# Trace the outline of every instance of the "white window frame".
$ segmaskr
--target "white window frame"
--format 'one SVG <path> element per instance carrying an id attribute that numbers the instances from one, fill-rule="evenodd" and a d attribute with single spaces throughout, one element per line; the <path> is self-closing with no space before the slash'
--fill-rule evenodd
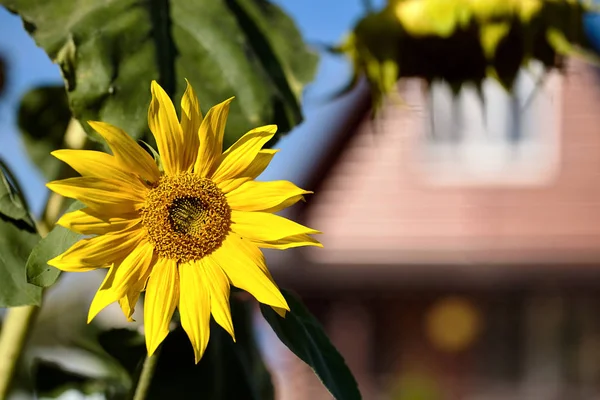
<path id="1" fill-rule="evenodd" d="M 457 97 L 453 95 L 448 83 L 436 82 L 422 99 L 423 103 L 422 123 L 423 133 L 419 138 L 418 153 L 420 170 L 426 183 L 447 186 L 474 186 L 489 185 L 493 186 L 546 185 L 554 181 L 560 166 L 560 135 L 562 124 L 562 77 L 556 72 L 547 72 L 544 77 L 541 65 L 532 64 L 528 69 L 519 71 L 513 94 L 509 93 L 496 81 L 490 78 L 483 82 L 483 103 L 474 86 L 463 87 Z M 508 137 L 515 124 L 514 116 L 515 110 L 521 110 L 518 125 L 522 136 L 516 141 L 511 142 Z M 452 134 L 461 136 L 459 141 L 452 141 Z"/>

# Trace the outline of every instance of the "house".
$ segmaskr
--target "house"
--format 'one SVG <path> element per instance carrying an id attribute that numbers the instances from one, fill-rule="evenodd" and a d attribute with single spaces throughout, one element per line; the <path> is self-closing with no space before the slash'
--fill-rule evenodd
<path id="1" fill-rule="evenodd" d="M 294 209 L 293 218 L 322 231 L 323 248 L 306 248 L 268 254 L 273 275 L 280 285 L 295 290 L 321 322 L 355 374 L 365 399 L 433 400 L 442 399 L 591 399 L 600 397 L 600 205 L 600 74 L 595 66 L 569 59 L 563 75 L 553 72 L 541 79 L 540 71 L 522 71 L 515 95 L 507 95 L 491 82 L 485 82 L 483 103 L 470 88 L 455 99 L 444 85 L 436 85 L 428 92 L 420 81 L 410 80 L 399 84 L 404 104 L 388 103 L 377 118 L 371 121 L 368 91 L 363 88 L 354 93 L 336 129 L 332 132 L 323 155 L 312 167 L 303 186 L 315 192 L 306 204 Z M 280 400 L 331 399 L 308 369 L 291 354 L 276 347 L 270 357 Z"/>

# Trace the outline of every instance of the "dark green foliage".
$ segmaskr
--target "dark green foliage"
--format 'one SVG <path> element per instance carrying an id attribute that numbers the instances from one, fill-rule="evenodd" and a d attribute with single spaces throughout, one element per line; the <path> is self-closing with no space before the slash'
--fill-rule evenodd
<path id="1" fill-rule="evenodd" d="M 357 400 L 361 398 L 356 381 L 347 366 L 343 358 L 331 343 L 317 319 L 308 311 L 298 298 L 285 290 L 281 290 L 287 301 L 291 311 L 285 318 L 281 317 L 270 307 L 261 303 L 261 312 L 282 342 L 297 356 L 310 366 L 336 400 Z"/>

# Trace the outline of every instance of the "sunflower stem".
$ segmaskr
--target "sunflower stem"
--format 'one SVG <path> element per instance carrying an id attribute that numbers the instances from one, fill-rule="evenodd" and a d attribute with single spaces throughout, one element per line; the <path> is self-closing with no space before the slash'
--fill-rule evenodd
<path id="1" fill-rule="evenodd" d="M 157 365 L 160 352 L 161 345 L 152 356 L 146 356 L 139 379 L 137 383 L 133 400 L 145 400 L 149 392 L 153 376 Z"/>
<path id="2" fill-rule="evenodd" d="M 29 328 L 36 316 L 39 307 L 35 306 L 23 306 L 9 309 L 7 313 L 3 324 L 2 335 L 0 335 L 0 366 L 0 399 L 3 400 L 7 398 L 9 388 L 17 366 L 20 357 L 28 336 Z"/>
<path id="3" fill-rule="evenodd" d="M 0 400 L 6 400 L 9 389 L 30 332 L 40 308 L 34 305 L 9 308 L 5 317 L 0 334 Z M 48 199 L 41 220 L 36 223 L 38 232 L 42 238 L 50 231 L 63 210 L 64 197 L 51 194 Z M 72 149 L 81 149 L 85 147 L 87 140 L 87 135 L 77 120 L 71 119 L 64 136 L 65 146 Z"/>

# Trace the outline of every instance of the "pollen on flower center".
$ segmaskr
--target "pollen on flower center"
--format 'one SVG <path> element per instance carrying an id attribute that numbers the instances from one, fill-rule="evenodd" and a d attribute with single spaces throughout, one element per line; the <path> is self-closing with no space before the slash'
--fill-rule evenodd
<path id="1" fill-rule="evenodd" d="M 141 211 L 142 217 L 142 223 L 148 232 L 149 241 L 154 247 L 159 256 L 183 262 L 201 259 L 218 249 L 229 232 L 231 221 L 231 210 L 223 193 L 211 180 L 203 178 L 191 173 L 182 173 L 175 175 L 166 175 L 161 178 L 157 186 L 148 193 L 144 207 Z"/>

